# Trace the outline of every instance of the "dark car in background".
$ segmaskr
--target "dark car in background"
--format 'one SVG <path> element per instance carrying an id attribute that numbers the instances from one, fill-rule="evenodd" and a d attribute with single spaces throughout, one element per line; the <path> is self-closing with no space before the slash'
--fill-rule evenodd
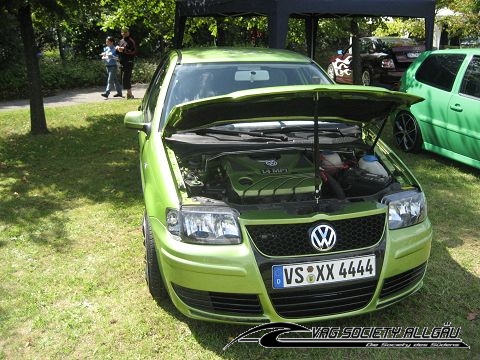
<path id="1" fill-rule="evenodd" d="M 380 85 L 391 88 L 396 89 L 399 81 L 404 72 L 408 67 L 425 49 L 424 45 L 419 44 L 414 40 L 409 38 L 391 37 L 364 37 L 360 39 L 360 51 L 362 75 L 362 84 L 366 86 L 371 85 Z M 338 83 L 353 83 L 353 59 L 350 45 L 347 49 L 332 57 L 328 66 L 327 72 L 331 79 Z"/>

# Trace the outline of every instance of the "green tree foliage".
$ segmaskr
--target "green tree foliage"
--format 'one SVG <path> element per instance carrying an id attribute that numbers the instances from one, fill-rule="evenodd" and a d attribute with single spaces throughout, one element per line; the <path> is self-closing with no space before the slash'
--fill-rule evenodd
<path id="1" fill-rule="evenodd" d="M 473 37 L 477 38 L 480 37 L 480 0 L 451 0 L 449 1 L 440 1 L 438 2 L 456 13 L 454 15 L 446 16 L 439 20 L 440 24 L 444 25 L 452 36 L 456 36 L 462 38 Z"/>
<path id="2" fill-rule="evenodd" d="M 175 0 L 156 1 L 150 0 L 101 0 L 103 11 L 98 22 L 98 24 L 104 32 L 119 31 L 121 27 L 125 26 L 130 27 L 132 35 L 137 41 L 140 47 L 140 52 L 147 56 L 163 50 L 166 44 L 170 43 L 173 38 L 173 33 L 175 14 Z"/>
<path id="3" fill-rule="evenodd" d="M 120 27 L 129 26 L 134 37 L 138 43 L 141 57 L 149 57 L 164 52 L 165 48 L 172 46 L 175 12 L 175 0 L 158 1 L 154 0 L 64 0 L 50 1 L 30 0 L 34 3 L 57 3 L 63 10 L 64 16 L 59 16 L 47 6 L 33 6 L 33 21 L 37 36 L 37 43 L 42 48 L 57 48 L 61 56 L 82 57 L 96 59 L 107 35 L 112 35 L 118 39 Z M 196 18 L 188 20 L 184 40 L 185 46 L 234 45 L 266 46 L 268 42 L 267 22 L 264 17 L 253 17 L 221 18 Z M 480 0 L 437 0 L 437 8 L 447 7 L 464 15 L 442 19 L 451 32 L 463 37 L 476 36 L 480 28 L 479 18 Z M 392 21 L 385 19 L 358 19 L 361 35 L 404 35 L 417 38 L 424 38 L 424 27 L 423 20 L 411 19 L 396 19 Z M 343 48 L 350 42 L 350 18 L 328 18 L 319 20 L 317 51 L 322 52 Z M 289 24 L 289 29 L 287 43 L 289 48 L 301 51 L 305 50 L 305 26 L 302 20 L 291 18 Z"/>
<path id="4" fill-rule="evenodd" d="M 441 9 L 448 9 L 454 12 L 452 15 L 437 17 L 436 22 L 439 27 L 447 29 L 450 37 L 466 38 L 471 37 L 476 38 L 480 37 L 480 0 L 437 0 L 436 4 L 437 12 Z M 407 36 L 419 39 L 424 39 L 424 23 L 423 19 L 394 19 L 390 20 L 383 22 L 379 28 L 375 30 L 375 34 L 379 36 L 386 35 L 390 35 Z"/>
<path id="5" fill-rule="evenodd" d="M 412 19 L 396 18 L 394 19 L 387 19 L 381 23 L 379 25 L 373 32 L 374 35 L 379 36 L 393 36 L 408 37 L 420 40 L 425 40 L 425 23 L 424 19 Z"/>
<path id="6" fill-rule="evenodd" d="M 0 29 L 4 35 L 0 40 L 0 59 L 3 63 L 18 67 L 22 65 L 22 61 L 13 63 L 8 59 L 24 59 L 23 47 L 15 10 L 21 5 L 29 4 L 31 11 L 34 39 L 32 46 L 38 52 L 59 54 L 62 60 L 92 59 L 97 60 L 105 41 L 107 34 L 119 39 L 121 27 L 128 26 L 139 47 L 139 58 L 157 57 L 172 45 L 174 34 L 175 0 L 0 0 L 0 7 L 2 18 Z M 267 18 L 259 16 L 251 17 L 224 17 L 194 18 L 187 21 L 184 39 L 184 46 L 268 46 Z M 319 20 L 316 47 L 316 61 L 325 66 L 330 55 L 341 49 L 345 49 L 351 42 L 351 18 L 325 18 Z M 480 30 L 480 0 L 437 0 L 437 8 L 447 7 L 464 15 L 443 18 L 440 22 L 447 27 L 450 33 L 462 37 L 478 37 Z M 408 36 L 420 39 L 424 38 L 424 20 L 408 19 L 357 18 L 359 36 L 378 35 L 395 35 Z M 306 54 L 305 24 L 301 19 L 291 18 L 288 25 L 287 47 Z"/>

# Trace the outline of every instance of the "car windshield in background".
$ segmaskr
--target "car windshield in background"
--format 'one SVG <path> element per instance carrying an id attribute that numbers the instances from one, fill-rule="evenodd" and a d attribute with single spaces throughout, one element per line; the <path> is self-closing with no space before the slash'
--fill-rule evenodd
<path id="1" fill-rule="evenodd" d="M 391 50 L 392 48 L 399 47 L 412 46 L 416 46 L 417 44 L 415 40 L 408 38 L 381 38 L 377 40 L 380 47 L 386 50 Z"/>
<path id="2" fill-rule="evenodd" d="M 185 64 L 177 67 L 169 89 L 166 106 L 162 118 L 166 116 L 175 105 L 204 98 L 223 95 L 242 90 L 279 86 L 322 84 L 332 84 L 331 80 L 317 67 L 312 64 L 247 63 L 239 64 Z"/>

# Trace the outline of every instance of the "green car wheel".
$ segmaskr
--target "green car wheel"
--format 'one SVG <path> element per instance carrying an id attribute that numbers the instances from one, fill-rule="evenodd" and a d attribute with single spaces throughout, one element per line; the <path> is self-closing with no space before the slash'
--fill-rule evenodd
<path id="1" fill-rule="evenodd" d="M 142 226 L 144 239 L 145 251 L 145 278 L 150 292 L 153 298 L 158 302 L 167 298 L 169 298 L 159 269 L 158 259 L 156 254 L 154 241 L 151 227 L 146 212 L 145 213 Z"/>
<path id="2" fill-rule="evenodd" d="M 401 111 L 396 115 L 394 124 L 393 133 L 394 138 L 396 143 L 399 148 L 406 152 L 418 153 L 421 150 L 423 142 L 420 129 L 417 121 L 411 113 L 407 111 Z"/>

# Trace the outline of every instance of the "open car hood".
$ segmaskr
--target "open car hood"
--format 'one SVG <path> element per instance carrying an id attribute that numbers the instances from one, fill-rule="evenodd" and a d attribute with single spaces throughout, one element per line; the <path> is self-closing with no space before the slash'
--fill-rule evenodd
<path id="1" fill-rule="evenodd" d="M 205 128 L 218 125 L 262 121 L 297 120 L 313 120 L 356 123 L 361 125 L 379 119 L 385 119 L 396 108 L 400 106 L 409 106 L 423 100 L 419 97 L 403 93 L 390 91 L 382 88 L 346 85 L 302 85 L 294 86 L 253 89 L 236 92 L 229 94 L 180 104 L 173 108 L 166 121 L 165 132 L 167 136 L 175 132 Z"/>

